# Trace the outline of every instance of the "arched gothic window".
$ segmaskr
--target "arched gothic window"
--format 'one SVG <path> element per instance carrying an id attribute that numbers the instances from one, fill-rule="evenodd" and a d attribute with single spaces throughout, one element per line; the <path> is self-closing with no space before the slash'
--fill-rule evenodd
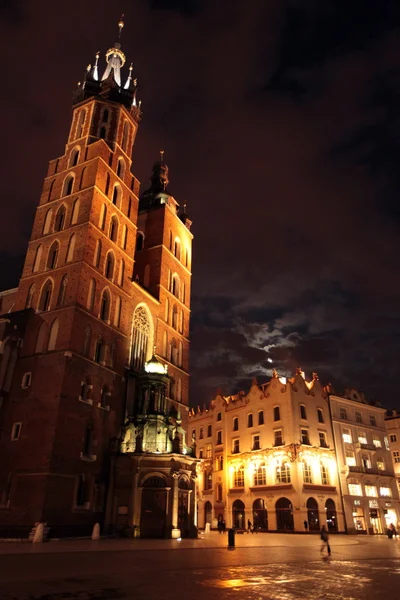
<path id="1" fill-rule="evenodd" d="M 56 215 L 54 227 L 54 231 L 56 232 L 61 231 L 64 227 L 65 222 L 66 210 L 65 205 L 61 205 L 58 210 Z"/>
<path id="2" fill-rule="evenodd" d="M 100 318 L 104 321 L 108 321 L 110 316 L 111 298 L 110 292 L 107 289 L 103 291 L 101 299 L 100 308 Z"/>
<path id="3" fill-rule="evenodd" d="M 75 246 L 76 236 L 74 233 L 70 238 L 69 242 L 68 247 L 66 258 L 66 262 L 71 262 L 73 259 L 74 252 Z"/>
<path id="4" fill-rule="evenodd" d="M 139 251 L 143 250 L 144 246 L 144 235 L 142 232 L 138 232 L 137 234 L 136 245 L 136 251 Z"/>
<path id="5" fill-rule="evenodd" d="M 104 204 L 102 204 L 101 211 L 100 210 L 99 228 L 104 231 L 105 227 L 107 212 L 106 205 Z"/>
<path id="6" fill-rule="evenodd" d="M 183 346 L 181 341 L 179 341 L 178 348 L 178 352 L 177 363 L 179 367 L 182 367 L 183 359 Z"/>
<path id="7" fill-rule="evenodd" d="M 35 289 L 35 285 L 33 283 L 29 288 L 26 301 L 25 308 L 31 308 L 32 306 L 34 293 Z"/>
<path id="8" fill-rule="evenodd" d="M 79 198 L 77 198 L 74 203 L 73 206 L 71 218 L 71 225 L 73 225 L 77 223 L 79 214 L 80 202 Z"/>
<path id="9" fill-rule="evenodd" d="M 110 239 L 114 242 L 116 242 L 118 237 L 118 220 L 116 216 L 117 215 L 113 215 L 111 219 L 110 225 L 109 234 Z"/>
<path id="10" fill-rule="evenodd" d="M 35 257 L 33 265 L 32 272 L 34 273 L 38 271 L 40 267 L 40 265 L 43 249 L 42 245 L 39 245 L 37 249 L 36 250 Z"/>
<path id="11" fill-rule="evenodd" d="M 103 111 L 102 116 L 102 123 L 108 123 L 109 117 L 109 112 L 107 108 L 106 107 Z"/>
<path id="12" fill-rule="evenodd" d="M 117 184 L 115 184 L 113 189 L 112 202 L 115 205 L 119 208 L 121 207 L 121 198 L 122 192 L 120 186 Z"/>
<path id="13" fill-rule="evenodd" d="M 172 275 L 171 282 L 171 291 L 175 297 L 179 298 L 180 290 L 180 282 L 179 277 L 176 273 Z"/>
<path id="14" fill-rule="evenodd" d="M 79 113 L 78 121 L 77 125 L 76 136 L 77 140 L 83 136 L 84 126 L 86 118 L 86 110 L 81 110 Z"/>
<path id="15" fill-rule="evenodd" d="M 135 311 L 133 318 L 132 358 L 132 367 L 138 370 L 142 370 L 147 359 L 148 349 L 150 341 L 150 323 L 147 310 L 142 306 L 138 306 Z"/>
<path id="16" fill-rule="evenodd" d="M 49 337 L 47 348 L 48 351 L 54 350 L 56 346 L 58 333 L 59 329 L 59 320 L 60 319 L 56 318 L 51 325 Z"/>
<path id="17" fill-rule="evenodd" d="M 110 183 L 110 177 L 109 173 L 107 173 L 106 180 L 105 190 L 105 194 L 107 197 L 109 193 Z"/>
<path id="18" fill-rule="evenodd" d="M 125 162 L 123 158 L 121 157 L 118 158 L 117 169 L 117 176 L 122 179 L 124 178 L 125 174 Z"/>
<path id="19" fill-rule="evenodd" d="M 113 253 L 111 251 L 107 253 L 105 264 L 105 277 L 110 280 L 113 279 L 115 261 Z"/>
<path id="20" fill-rule="evenodd" d="M 41 311 L 46 311 L 50 309 L 51 300 L 53 288 L 53 285 L 50 279 L 44 285 L 42 289 L 41 295 L 40 297 L 38 309 Z"/>
<path id="21" fill-rule="evenodd" d="M 77 165 L 79 160 L 80 150 L 79 146 L 78 148 L 75 148 L 71 151 L 70 158 L 69 166 L 72 167 Z"/>
<path id="22" fill-rule="evenodd" d="M 61 195 L 66 196 L 72 194 L 74 181 L 74 174 L 70 174 L 64 179 L 63 194 Z"/>
<path id="23" fill-rule="evenodd" d="M 176 238 L 174 244 L 174 255 L 179 261 L 181 257 L 181 243 L 179 239 L 180 238 Z"/>
<path id="24" fill-rule="evenodd" d="M 67 284 L 68 280 L 67 275 L 64 275 L 61 281 L 59 291 L 57 302 L 57 306 L 62 306 L 65 304 L 65 300 Z"/>
<path id="25" fill-rule="evenodd" d="M 50 185 L 47 201 L 50 202 L 51 200 L 53 190 L 55 182 L 55 178 L 51 183 Z"/>
<path id="26" fill-rule="evenodd" d="M 79 189 L 82 190 L 84 186 L 83 185 L 85 175 L 86 171 L 86 167 L 84 167 L 81 172 L 79 185 Z"/>
<path id="27" fill-rule="evenodd" d="M 43 227 L 43 235 L 49 233 L 50 231 L 52 215 L 53 212 L 52 209 L 49 209 L 46 214 Z"/>
<path id="28" fill-rule="evenodd" d="M 47 269 L 53 269 L 57 267 L 58 258 L 59 250 L 59 245 L 58 240 L 54 241 L 50 248 L 48 256 L 47 265 Z"/>
<path id="29" fill-rule="evenodd" d="M 176 304 L 174 304 L 172 312 L 172 327 L 175 329 L 179 328 L 178 327 L 178 310 Z"/>

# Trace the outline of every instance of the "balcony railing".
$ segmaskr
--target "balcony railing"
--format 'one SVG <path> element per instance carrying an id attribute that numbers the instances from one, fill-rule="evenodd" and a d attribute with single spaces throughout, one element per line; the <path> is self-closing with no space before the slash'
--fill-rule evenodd
<path id="1" fill-rule="evenodd" d="M 364 450 L 375 451 L 377 450 L 377 447 L 373 444 L 364 443 L 360 442 L 356 442 L 355 444 L 356 448 L 359 448 Z"/>
<path id="2" fill-rule="evenodd" d="M 361 473 L 377 475 L 386 476 L 394 476 L 394 472 L 389 470 L 385 470 L 374 468 L 369 468 L 358 466 L 349 466 L 349 471 L 355 473 Z"/>

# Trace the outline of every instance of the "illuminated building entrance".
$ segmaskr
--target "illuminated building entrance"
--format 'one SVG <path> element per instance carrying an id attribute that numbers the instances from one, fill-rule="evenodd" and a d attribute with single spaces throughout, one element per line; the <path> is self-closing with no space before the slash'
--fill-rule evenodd
<path id="1" fill-rule="evenodd" d="M 337 516 L 335 503 L 332 499 L 328 499 L 325 504 L 326 519 L 327 527 L 329 531 L 337 531 L 338 529 Z"/>

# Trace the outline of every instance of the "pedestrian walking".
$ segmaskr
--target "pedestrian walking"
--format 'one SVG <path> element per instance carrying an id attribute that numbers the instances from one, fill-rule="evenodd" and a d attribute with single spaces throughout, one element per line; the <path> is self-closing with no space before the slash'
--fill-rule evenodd
<path id="1" fill-rule="evenodd" d="M 307 533 L 308 530 L 308 524 L 307 520 L 304 520 L 304 528 Z"/>
<path id="2" fill-rule="evenodd" d="M 252 530 L 252 524 L 250 520 L 251 519 L 248 519 L 247 526 L 247 533 L 250 533 Z"/>
<path id="3" fill-rule="evenodd" d="M 320 534 L 321 540 L 321 547 L 320 552 L 323 556 L 325 548 L 327 551 L 327 555 L 330 556 L 331 554 L 331 550 L 329 542 L 329 537 L 328 532 L 325 525 L 323 525 L 321 531 L 321 536 Z"/>
<path id="4" fill-rule="evenodd" d="M 397 533 L 396 529 L 393 523 L 392 522 L 389 526 L 387 533 L 389 539 L 396 539 Z"/>

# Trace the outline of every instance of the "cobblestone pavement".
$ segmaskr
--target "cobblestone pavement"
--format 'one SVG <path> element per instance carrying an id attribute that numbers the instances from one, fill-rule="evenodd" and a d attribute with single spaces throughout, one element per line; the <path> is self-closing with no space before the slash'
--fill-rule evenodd
<path id="1" fill-rule="evenodd" d="M 400 542 L 381 537 L 332 536 L 332 558 L 321 558 L 319 536 L 266 534 L 237 536 L 236 548 L 228 551 L 225 537 L 212 534 L 202 539 L 178 542 L 173 540 L 126 540 L 55 542 L 39 545 L 15 543 L 0 544 L 0 600 L 181 600 L 201 599 L 210 600 L 374 600 L 400 599 Z"/>

